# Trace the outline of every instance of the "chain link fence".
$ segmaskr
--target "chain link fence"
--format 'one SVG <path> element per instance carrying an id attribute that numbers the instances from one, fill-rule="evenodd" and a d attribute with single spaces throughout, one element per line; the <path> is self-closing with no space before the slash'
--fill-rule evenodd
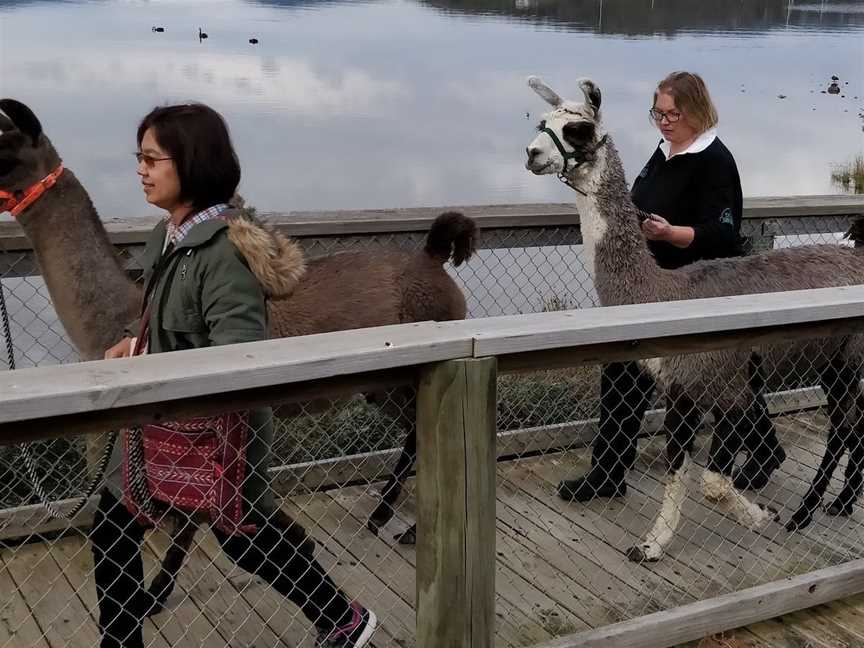
<path id="1" fill-rule="evenodd" d="M 695 429 L 694 464 L 678 490 L 672 489 L 662 428 L 669 399 L 658 390 L 613 385 L 607 397 L 612 408 L 642 400 L 646 412 L 635 457 L 614 456 L 627 464 L 627 495 L 575 503 L 558 498 L 559 482 L 586 474 L 592 467 L 590 444 L 601 412 L 601 366 L 589 366 L 501 375 L 498 380 L 498 477 L 497 646 L 523 646 L 861 557 L 864 535 L 850 502 L 861 488 L 850 473 L 846 492 L 832 486 L 824 499 L 830 504 L 838 494 L 843 515 L 831 516 L 813 507 L 811 525 L 793 534 L 783 528 L 798 509 L 824 455 L 830 416 L 841 419 L 820 384 L 827 358 L 816 347 L 807 364 L 773 370 L 764 376 L 765 404 L 786 457 L 762 489 L 746 494 L 777 513 L 782 525 L 769 520 L 758 529 L 737 523 L 738 512 L 704 497 L 698 474 L 712 457 L 710 431 L 725 412 L 719 397 L 728 386 L 720 372 L 687 389 L 694 406 L 683 418 Z M 411 543 L 415 512 L 412 491 L 414 392 L 400 387 L 341 399 L 276 407 L 266 425 L 273 427 L 272 477 L 282 511 L 305 528 L 316 544 L 315 558 L 348 596 L 375 610 L 381 626 L 374 639 L 375 646 L 414 646 L 415 555 Z M 5 546 L 0 555 L 4 591 L 17 592 L 0 607 L 0 646 L 98 646 L 97 611 L 93 560 L 86 532 L 97 504 L 94 497 L 72 525 L 53 520 L 40 505 L 19 447 L 0 448 L 0 538 Z M 163 529 L 144 536 L 144 582 L 149 583 L 163 570 L 170 547 L 187 543 L 165 610 L 144 621 L 145 646 L 313 646 L 319 630 L 267 582 L 266 569 L 254 576 L 208 532 L 182 533 L 174 520 L 175 538 Z M 593 307 L 597 304 L 590 273 L 583 265 L 578 226 L 525 227 L 484 230 L 484 242 L 475 257 L 460 268 L 447 267 L 467 296 L 470 318 Z M 77 361 L 30 252 L 0 251 L 0 265 L 15 365 L 19 368 Z M 86 489 L 92 469 L 83 437 L 27 445 L 47 494 L 67 509 Z M 749 250 L 841 240 L 850 218 L 845 216 L 748 222 Z M 383 245 L 423 246 L 423 233 L 302 237 L 301 242 L 308 256 Z M 629 562 L 624 553 L 666 525 L 671 535 L 658 562 Z M 749 439 L 732 453 L 739 465 L 750 456 L 760 456 L 761 466 L 777 462 L 776 447 L 766 453 Z M 405 487 L 400 497 L 388 489 L 403 448 L 412 461 L 403 462 Z M 139 274 L 139 245 L 117 247 L 131 275 Z M 749 409 L 736 424 L 742 429 L 760 429 L 766 419 Z M 844 457 L 857 457 L 863 450 L 847 433 Z M 851 464 L 844 458 L 835 472 L 841 477 Z M 389 504 L 381 504 L 381 491 L 393 496 Z M 853 430 L 858 419 L 838 426 Z M 288 562 L 284 551 L 271 560 Z M 737 372 L 749 371 L 746 359 Z"/>

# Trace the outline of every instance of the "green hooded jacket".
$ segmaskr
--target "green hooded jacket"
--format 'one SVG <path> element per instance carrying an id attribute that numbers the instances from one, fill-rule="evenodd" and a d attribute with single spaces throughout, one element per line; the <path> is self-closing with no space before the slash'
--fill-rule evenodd
<path id="1" fill-rule="evenodd" d="M 196 224 L 170 253 L 153 285 L 155 271 L 162 255 L 166 233 L 166 222 L 160 222 L 150 234 L 142 259 L 145 287 L 149 288 L 151 308 L 147 354 L 264 340 L 267 336 L 267 298 L 284 298 L 292 291 L 304 270 L 302 254 L 295 243 L 232 210 L 228 210 L 217 218 Z M 269 516 L 275 507 L 267 473 L 273 436 L 273 422 L 270 407 L 250 411 L 250 440 L 247 450 L 248 474 L 244 484 L 244 496 L 248 510 Z M 138 336 L 140 319 L 127 326 L 127 335 Z"/>

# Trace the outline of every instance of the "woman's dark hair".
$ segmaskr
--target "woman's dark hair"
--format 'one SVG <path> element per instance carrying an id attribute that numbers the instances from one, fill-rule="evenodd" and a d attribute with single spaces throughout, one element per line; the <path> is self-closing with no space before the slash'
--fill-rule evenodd
<path id="1" fill-rule="evenodd" d="M 178 173 L 181 191 L 180 200 L 189 202 L 196 212 L 219 203 L 227 203 L 234 195 L 241 176 L 239 161 L 233 147 L 227 125 L 219 113 L 204 104 L 194 103 L 179 105 L 157 107 L 144 117 L 137 130 L 137 141 L 139 149 L 145 132 L 151 128 L 159 145 L 174 161 Z"/>

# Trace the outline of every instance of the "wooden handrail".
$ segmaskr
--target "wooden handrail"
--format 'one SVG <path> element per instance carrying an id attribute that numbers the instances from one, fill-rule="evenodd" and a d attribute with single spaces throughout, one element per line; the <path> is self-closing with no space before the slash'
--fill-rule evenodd
<path id="1" fill-rule="evenodd" d="M 304 211 L 274 212 L 261 214 L 287 235 L 297 237 L 347 236 L 353 235 L 421 232 L 427 230 L 436 216 L 445 211 L 460 211 L 476 219 L 481 229 L 496 229 L 558 227 L 579 225 L 578 209 L 571 203 L 543 203 L 539 204 L 526 204 L 450 206 L 370 210 Z M 815 196 L 749 197 L 744 200 L 744 219 L 750 221 L 811 217 L 822 219 L 853 214 L 864 214 L 864 195 L 819 195 Z M 106 219 L 104 224 L 114 245 L 141 245 L 159 218 L 152 216 Z M 31 246 L 16 222 L 0 222 L 0 250 L 10 252 L 32 250 Z"/>
<path id="2" fill-rule="evenodd" d="M 245 403 L 294 400 L 336 390 L 354 391 L 375 383 L 376 375 L 394 382 L 393 372 L 403 371 L 400 381 L 410 380 L 410 372 L 429 363 L 472 357 L 497 356 L 503 369 L 510 370 L 678 354 L 767 343 L 797 337 L 816 337 L 857 331 L 864 322 L 864 286 L 846 287 L 511 316 L 438 323 L 428 322 L 258 342 L 126 359 L 34 368 L 0 373 L 0 444 L 102 430 L 107 426 L 156 420 L 183 411 L 223 411 Z"/>

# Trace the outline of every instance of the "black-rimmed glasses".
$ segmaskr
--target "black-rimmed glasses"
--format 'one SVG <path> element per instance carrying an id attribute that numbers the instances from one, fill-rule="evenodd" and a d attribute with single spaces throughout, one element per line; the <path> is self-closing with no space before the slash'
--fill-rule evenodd
<path id="1" fill-rule="evenodd" d="M 649 114 L 654 121 L 661 122 L 665 118 L 668 123 L 675 123 L 680 120 L 681 116 L 680 112 L 673 111 L 665 112 L 653 108 L 649 110 Z"/>
<path id="2" fill-rule="evenodd" d="M 137 150 L 134 154 L 136 159 L 139 164 L 143 162 L 147 167 L 153 167 L 156 162 L 170 160 L 174 158 L 168 157 L 155 157 Z"/>

